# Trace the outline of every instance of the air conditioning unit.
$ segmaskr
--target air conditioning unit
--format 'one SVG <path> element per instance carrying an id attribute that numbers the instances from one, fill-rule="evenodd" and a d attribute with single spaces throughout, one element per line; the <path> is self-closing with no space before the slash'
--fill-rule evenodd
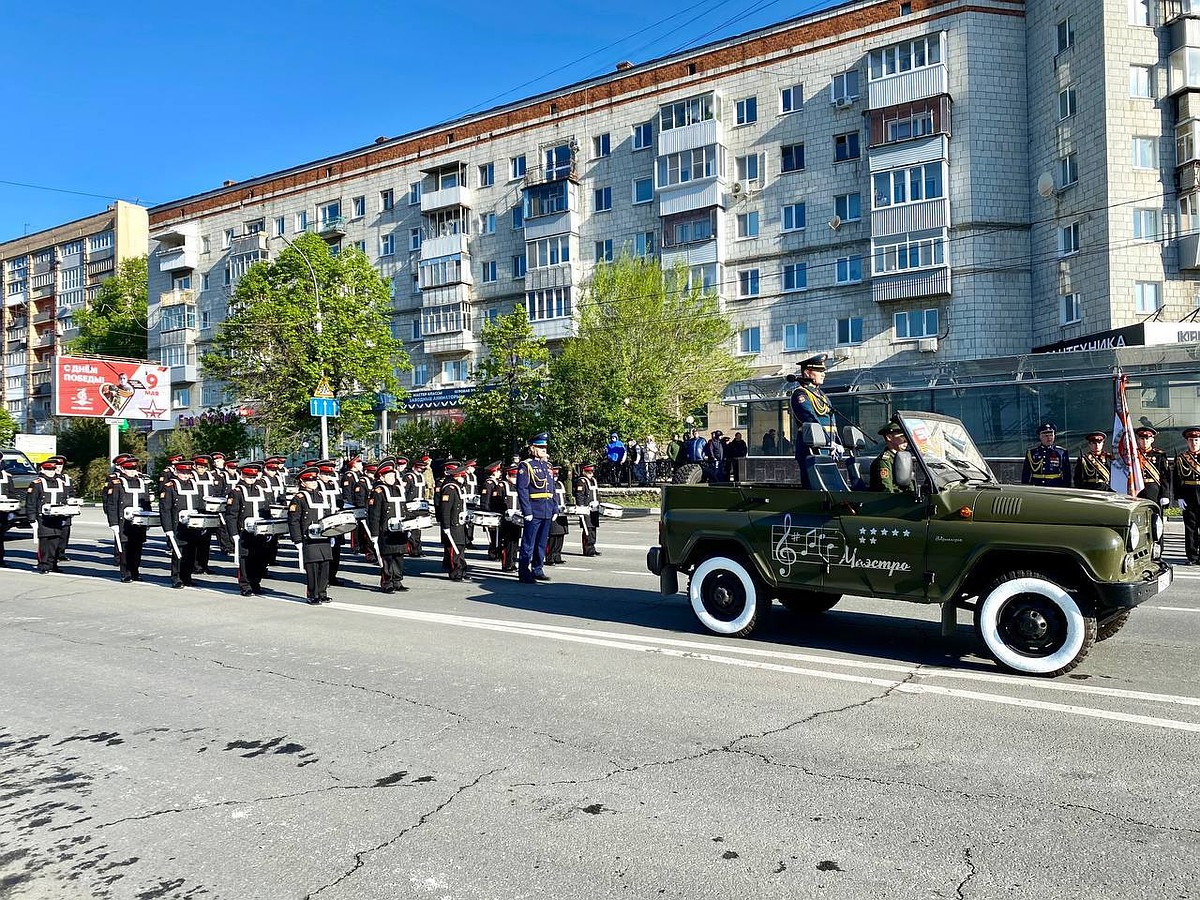
<path id="1" fill-rule="evenodd" d="M 931 353 L 937 351 L 939 342 L 937 337 L 920 339 L 917 343 L 917 349 L 923 353 Z"/>
<path id="2" fill-rule="evenodd" d="M 730 194 L 735 197 L 740 196 L 744 189 L 742 182 L 733 182 L 730 187 Z"/>
<path id="3" fill-rule="evenodd" d="M 844 108 L 848 106 L 853 102 L 851 97 L 846 96 L 838 96 L 833 100 L 833 105 L 838 108 Z"/>

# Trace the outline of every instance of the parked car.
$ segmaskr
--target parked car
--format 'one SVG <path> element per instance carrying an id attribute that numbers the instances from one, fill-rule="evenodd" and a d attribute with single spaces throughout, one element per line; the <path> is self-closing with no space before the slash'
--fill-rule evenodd
<path id="1" fill-rule="evenodd" d="M 11 475 L 14 487 L 13 494 L 25 491 L 37 475 L 37 469 L 23 452 L 15 449 L 2 449 L 0 453 L 0 467 Z M 17 513 L 16 523 L 22 525 L 29 525 L 23 506 Z"/>

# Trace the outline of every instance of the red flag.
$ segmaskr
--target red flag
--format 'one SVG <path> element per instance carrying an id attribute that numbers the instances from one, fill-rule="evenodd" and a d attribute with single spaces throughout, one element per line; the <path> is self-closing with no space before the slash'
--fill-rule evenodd
<path id="1" fill-rule="evenodd" d="M 1126 398 L 1127 375 L 1120 373 L 1114 379 L 1114 425 L 1112 443 L 1114 457 L 1110 472 L 1110 487 L 1117 493 L 1135 497 L 1144 489 L 1145 485 L 1138 459 L 1138 452 Z"/>

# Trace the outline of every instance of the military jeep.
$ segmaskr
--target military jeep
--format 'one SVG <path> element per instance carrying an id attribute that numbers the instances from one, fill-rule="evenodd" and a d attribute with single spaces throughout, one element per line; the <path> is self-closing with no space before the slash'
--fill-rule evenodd
<path id="1" fill-rule="evenodd" d="M 699 623 L 716 635 L 749 636 L 775 600 L 800 617 L 826 612 L 845 594 L 942 605 L 943 634 L 953 634 L 959 609 L 973 610 L 976 631 L 999 666 L 1021 674 L 1055 676 L 1075 668 L 1094 645 L 1119 631 L 1134 607 L 1169 587 L 1174 571 L 1160 559 L 1165 521 L 1157 504 L 1105 492 L 1000 484 L 959 419 L 925 412 L 899 412 L 892 418 L 903 427 L 910 448 L 895 455 L 893 475 L 902 492 L 863 491 L 863 469 L 850 464 L 844 474 L 837 460 L 817 447 L 808 462 L 809 490 L 797 484 L 757 483 L 664 487 L 659 542 L 648 554 L 647 567 L 659 577 L 663 595 L 678 593 L 680 572 L 689 576 L 688 597 Z M 861 433 L 847 428 L 844 445 L 862 447 Z M 822 441 L 819 432 L 806 437 L 811 444 Z"/>

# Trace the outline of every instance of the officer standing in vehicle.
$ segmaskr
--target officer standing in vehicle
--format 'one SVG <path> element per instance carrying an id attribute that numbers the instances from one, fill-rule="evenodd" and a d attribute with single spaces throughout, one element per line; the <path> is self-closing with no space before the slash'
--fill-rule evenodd
<path id="1" fill-rule="evenodd" d="M 302 470 L 297 477 L 299 489 L 290 502 L 288 517 L 290 537 L 297 546 L 306 581 L 306 602 L 311 605 L 331 602 L 328 593 L 330 581 L 330 563 L 333 558 L 333 546 L 331 538 L 316 534 L 310 529 L 333 511 L 328 505 L 328 495 L 320 484 L 318 468 L 309 467 Z"/>
<path id="2" fill-rule="evenodd" d="M 1025 455 L 1021 479 L 1022 484 L 1050 487 L 1071 487 L 1071 471 L 1068 451 L 1055 443 L 1057 429 L 1053 423 L 1044 423 L 1038 429 L 1039 444 L 1029 449 Z"/>
<path id="3" fill-rule="evenodd" d="M 139 461 L 131 455 L 121 455 L 118 470 L 110 479 L 105 488 L 103 506 L 108 523 L 114 534 L 121 582 L 140 581 L 140 564 L 148 527 L 131 521 L 133 512 L 152 510 L 152 490 L 149 480 L 139 470 Z"/>
<path id="4" fill-rule="evenodd" d="M 438 492 L 437 519 L 442 530 L 442 538 L 445 549 L 444 566 L 447 570 L 451 581 L 470 580 L 466 573 L 467 569 L 464 555 L 466 539 L 465 525 L 466 511 L 464 488 L 466 475 L 465 468 L 457 462 L 449 462 L 444 467 L 443 480 Z"/>
<path id="5" fill-rule="evenodd" d="M 528 584 L 550 581 L 544 571 L 545 553 L 551 523 L 557 511 L 554 495 L 555 485 L 548 458 L 548 434 L 542 431 L 529 441 L 529 457 L 520 464 L 517 477 L 517 490 L 522 517 L 524 523 L 519 554 L 519 582 Z"/>
<path id="6" fill-rule="evenodd" d="M 159 497 L 159 510 L 161 526 L 167 538 L 171 557 L 171 586 L 178 589 L 192 585 L 199 547 L 210 540 L 209 530 L 190 527 L 180 517 L 204 511 L 203 495 L 193 476 L 193 464 L 183 459 L 173 465 L 173 477 L 165 483 Z"/>
<path id="7" fill-rule="evenodd" d="M 405 487 L 397 480 L 397 464 L 391 460 L 385 460 L 378 465 L 375 473 L 377 481 L 368 497 L 367 517 L 364 523 L 369 537 L 374 540 L 381 570 L 380 585 L 382 593 L 406 592 L 410 589 L 403 584 L 403 559 L 406 553 L 407 533 L 399 529 L 403 522 L 406 497 Z"/>
<path id="8" fill-rule="evenodd" d="M 1183 435 L 1186 446 L 1176 455 L 1174 463 L 1174 493 L 1183 514 L 1185 541 L 1185 553 L 1188 563 L 1194 565 L 1200 563 L 1200 424 L 1184 428 Z"/>
<path id="9" fill-rule="evenodd" d="M 71 487 L 63 475 L 58 473 L 58 465 L 52 457 L 41 464 L 39 474 L 30 485 L 26 493 L 26 516 L 30 522 L 36 522 L 37 558 L 36 570 L 40 573 L 57 572 L 59 562 L 66 558 L 65 552 L 69 538 L 69 517 L 43 514 L 43 507 L 63 506 L 72 495 Z"/>
<path id="10" fill-rule="evenodd" d="M 1134 429 L 1138 452 L 1138 459 L 1145 486 L 1143 490 L 1138 494 L 1139 498 L 1152 500 L 1164 507 L 1170 504 L 1171 479 L 1168 459 L 1165 453 L 1153 446 L 1158 431 L 1150 426 L 1143 426 Z"/>
<path id="11" fill-rule="evenodd" d="M 912 492 L 912 484 L 902 487 L 895 484 L 894 465 L 896 454 L 907 449 L 909 443 L 902 427 L 897 422 L 889 422 L 879 429 L 878 434 L 885 438 L 885 448 L 873 462 L 870 469 L 870 490 L 889 493 Z"/>
<path id="12" fill-rule="evenodd" d="M 586 508 L 587 512 L 581 516 L 582 534 L 582 552 L 585 557 L 602 555 L 596 548 L 598 527 L 600 521 L 598 484 L 594 476 L 594 466 L 586 462 L 581 468 L 581 472 L 574 482 L 574 493 L 577 506 Z"/>
<path id="13" fill-rule="evenodd" d="M 797 386 L 790 396 L 790 407 L 796 426 L 795 457 L 800 470 L 801 480 L 804 487 L 811 488 L 806 471 L 805 460 L 811 455 L 821 455 L 824 451 L 807 447 L 800 437 L 804 423 L 815 423 L 825 432 L 828 454 L 839 460 L 845 453 L 838 438 L 836 423 L 837 414 L 829 398 L 821 389 L 826 377 L 828 354 L 817 354 L 799 363 L 800 373 Z"/>
<path id="14" fill-rule="evenodd" d="M 1104 491 L 1111 491 L 1111 455 L 1104 451 L 1105 433 L 1097 431 L 1086 435 L 1088 446 L 1079 456 L 1075 468 L 1073 481 L 1076 488 Z"/>
<path id="15" fill-rule="evenodd" d="M 232 549 L 236 551 L 235 562 L 238 585 L 242 596 L 262 593 L 261 581 L 266 575 L 272 545 L 278 541 L 275 535 L 255 533 L 248 528 L 247 519 L 268 519 L 269 507 L 273 501 L 271 486 L 261 476 L 261 465 L 249 463 L 238 468 L 240 479 L 228 492 L 223 513 L 226 531 L 231 537 Z"/>

